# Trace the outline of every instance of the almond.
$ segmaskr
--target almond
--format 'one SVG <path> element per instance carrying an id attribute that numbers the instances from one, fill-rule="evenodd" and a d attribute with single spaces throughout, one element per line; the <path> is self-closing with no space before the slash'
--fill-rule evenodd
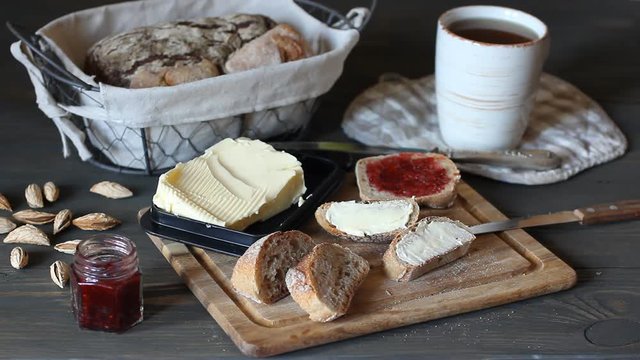
<path id="1" fill-rule="evenodd" d="M 35 184 L 30 184 L 25 190 L 25 197 L 30 208 L 42 208 L 44 205 L 43 200 L 43 196 L 42 191 L 39 185 Z"/>
<path id="2" fill-rule="evenodd" d="M 46 212 L 42 212 L 34 210 L 23 210 L 13 214 L 13 217 L 17 220 L 24 223 L 36 225 L 42 225 L 53 221 L 56 215 L 51 213 Z"/>
<path id="3" fill-rule="evenodd" d="M 25 267 L 28 263 L 28 253 L 25 251 L 20 247 L 17 247 L 13 248 L 10 254 L 10 262 L 12 266 L 16 269 L 21 269 Z"/>
<path id="4" fill-rule="evenodd" d="M 55 202 L 59 197 L 59 188 L 53 182 L 49 181 L 50 182 L 45 183 L 43 187 L 44 193 L 45 198 L 50 202 Z"/>
<path id="5" fill-rule="evenodd" d="M 53 234 L 55 235 L 61 231 L 65 229 L 71 225 L 72 217 L 72 212 L 68 209 L 64 209 L 59 212 L 55 216 L 53 227 Z"/>
<path id="6" fill-rule="evenodd" d="M 133 196 L 133 193 L 127 188 L 115 182 L 103 181 L 95 184 L 91 187 L 90 191 L 94 193 L 99 194 L 105 197 L 115 199 L 127 198 Z"/>
<path id="7" fill-rule="evenodd" d="M 23 225 L 17 228 L 10 232 L 4 239 L 4 243 L 17 243 L 37 245 L 50 246 L 50 241 L 46 234 L 39 229 L 32 225 Z"/>
<path id="8" fill-rule="evenodd" d="M 4 234 L 8 233 L 16 228 L 16 224 L 9 220 L 9 219 L 2 217 L 0 217 L 0 234 Z"/>
<path id="9" fill-rule="evenodd" d="M 78 245 L 81 240 L 71 240 L 56 245 L 55 244 L 54 249 L 60 252 L 67 254 L 71 254 L 71 255 L 75 254 Z"/>
<path id="10" fill-rule="evenodd" d="M 121 223 L 120 221 L 106 214 L 102 213 L 91 213 L 78 218 L 77 218 L 72 221 L 73 225 L 83 230 L 96 230 L 101 231 L 109 229 L 114 227 Z"/>
<path id="11" fill-rule="evenodd" d="M 2 194 L 0 192 L 0 210 L 3 210 L 12 211 L 12 209 L 10 203 L 6 197 Z"/>
<path id="12" fill-rule="evenodd" d="M 50 267 L 50 275 L 52 280 L 55 284 L 61 288 L 64 288 L 69 279 L 70 268 L 65 262 L 58 260 L 53 263 Z"/>

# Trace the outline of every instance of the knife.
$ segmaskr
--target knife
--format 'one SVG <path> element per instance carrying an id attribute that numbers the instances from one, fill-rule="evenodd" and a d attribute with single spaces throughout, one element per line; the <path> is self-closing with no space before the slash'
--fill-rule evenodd
<path id="1" fill-rule="evenodd" d="M 308 141 L 291 141 L 289 142 L 269 142 L 273 147 L 280 150 L 308 150 L 338 152 L 367 155 L 381 155 L 398 153 L 403 152 L 423 152 L 421 153 L 433 152 L 443 154 L 457 162 L 466 163 L 473 163 L 502 166 L 512 168 L 536 170 L 549 170 L 559 167 L 561 163 L 561 158 L 551 151 L 545 150 L 516 150 L 494 151 L 475 151 L 440 149 L 436 148 L 429 149 L 411 148 L 401 148 L 374 146 L 368 146 L 355 143 L 342 142 Z"/>
<path id="2" fill-rule="evenodd" d="M 470 226 L 471 232 L 476 235 L 523 228 L 564 223 L 579 222 L 582 224 L 593 224 L 635 219 L 640 218 L 640 200 L 625 200 L 616 202 L 596 205 L 571 210 L 511 219 L 509 220 L 499 221 Z"/>

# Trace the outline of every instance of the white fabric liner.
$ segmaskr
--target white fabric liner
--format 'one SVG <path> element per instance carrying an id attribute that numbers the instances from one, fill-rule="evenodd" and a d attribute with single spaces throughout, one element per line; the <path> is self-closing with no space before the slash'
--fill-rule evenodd
<path id="1" fill-rule="evenodd" d="M 562 158 L 562 165 L 556 169 L 543 171 L 510 169 L 503 167 L 473 164 L 458 164 L 462 170 L 504 182 L 533 185 L 553 183 L 565 180 L 583 170 L 619 157 L 626 151 L 627 143 L 625 136 L 598 104 L 572 85 L 550 74 L 543 74 L 530 120 L 519 149 L 546 149 L 554 152 Z M 436 110 L 435 84 L 433 75 L 410 81 L 393 73 L 381 77 L 381 82 L 366 90 L 351 103 L 345 114 L 342 126 L 348 136 L 365 144 L 380 146 L 407 147 L 430 149 L 435 147 L 446 148 L 439 131 Z"/>
<path id="2" fill-rule="evenodd" d="M 82 106 L 66 106 L 56 103 L 44 87 L 41 74 L 33 64 L 28 50 L 19 41 L 11 45 L 11 52 L 27 69 L 36 91 L 38 106 L 76 146 L 83 161 L 92 156 L 82 144 L 85 136 L 65 117 L 68 112 L 87 118 L 135 128 L 186 124 L 217 119 L 225 120 L 232 116 L 285 106 L 316 97 L 327 92 L 341 75 L 345 59 L 359 39 L 359 31 L 333 29 L 312 17 L 291 0 L 147 0 L 109 5 L 68 14 L 49 23 L 38 31 L 48 42 L 70 72 L 87 83 L 98 86 L 94 80 L 82 70 L 87 48 L 104 37 L 142 26 L 177 20 L 242 13 L 255 13 L 267 15 L 277 21 L 291 24 L 303 35 L 317 55 L 306 59 L 202 80 L 170 87 L 161 87 L 142 89 L 129 89 L 100 84 L 100 92 L 84 91 L 81 97 Z M 63 135 L 66 157 L 69 152 L 66 140 Z"/>

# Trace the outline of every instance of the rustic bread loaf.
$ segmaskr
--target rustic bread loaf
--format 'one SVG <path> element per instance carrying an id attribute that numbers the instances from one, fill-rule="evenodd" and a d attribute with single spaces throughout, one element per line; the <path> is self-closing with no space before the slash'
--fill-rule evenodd
<path id="1" fill-rule="evenodd" d="M 233 270 L 231 282 L 236 292 L 259 303 L 271 304 L 288 295 L 288 291 L 285 282 L 285 275 L 289 268 L 295 265 L 312 249 L 314 244 L 310 236 L 296 230 L 282 232 L 276 232 L 266 236 L 251 245 L 248 249 L 238 260 Z"/>
<path id="2" fill-rule="evenodd" d="M 451 262 L 467 254 L 471 244 L 475 237 L 470 231 L 468 227 L 460 222 L 444 217 L 427 217 L 420 220 L 417 224 L 396 236 L 383 256 L 383 261 L 385 272 L 389 278 L 398 281 L 411 281 L 436 268 Z"/>
<path id="3" fill-rule="evenodd" d="M 303 37 L 297 31 L 287 24 L 280 24 L 242 47 L 231 55 L 225 65 L 225 72 L 232 73 L 252 69 L 260 67 L 279 64 L 304 58 L 310 55 L 310 51 Z"/>
<path id="4" fill-rule="evenodd" d="M 316 220 L 323 229 L 333 235 L 348 240 L 358 242 L 370 242 L 379 243 L 390 242 L 400 232 L 416 223 L 419 215 L 420 209 L 416 201 L 412 199 L 401 199 L 397 200 L 365 201 L 353 203 L 359 204 L 358 208 L 352 208 L 353 215 L 360 217 L 352 228 L 358 230 L 367 228 L 371 229 L 363 234 L 345 231 L 341 222 L 331 219 L 330 208 L 341 205 L 351 205 L 350 202 L 331 202 L 323 204 L 316 210 L 315 215 Z M 385 219 L 379 216 L 368 219 L 367 211 L 384 211 L 384 205 L 388 205 L 398 208 L 400 206 L 409 210 L 406 219 L 402 225 L 395 218 Z M 387 225 L 392 223 L 400 226 L 389 229 Z M 397 211 L 394 215 L 398 215 Z"/>
<path id="5" fill-rule="evenodd" d="M 237 14 L 221 18 L 213 17 L 184 21 L 179 21 L 137 28 L 125 33 L 114 35 L 101 40 L 89 49 L 85 66 L 88 73 L 95 75 L 97 80 L 115 86 L 138 88 L 145 87 L 173 85 L 219 75 L 222 67 L 228 56 L 244 44 L 265 33 L 276 23 L 263 15 Z"/>
<path id="6" fill-rule="evenodd" d="M 456 192 L 455 188 L 460 179 L 460 174 L 455 164 L 447 157 L 443 155 L 435 153 L 403 153 L 399 154 L 377 156 L 360 159 L 356 164 L 355 170 L 360 196 L 362 200 L 381 200 L 398 199 L 414 197 L 419 205 L 434 208 L 446 208 L 452 206 L 456 196 Z M 386 160 L 395 160 L 398 156 L 408 157 L 412 160 L 429 159 L 441 167 L 446 177 L 446 183 L 441 186 L 437 191 L 426 195 L 414 194 L 398 195 L 386 190 L 381 190 L 375 187 L 369 179 L 368 168 L 370 164 Z M 430 185 L 428 176 L 426 179 L 421 180 L 425 187 Z M 401 179 L 398 179 L 398 184 L 401 184 Z M 395 174 L 392 176 L 399 176 L 402 174 Z"/>
<path id="7" fill-rule="evenodd" d="M 286 279 L 287 288 L 298 305 L 308 313 L 311 320 L 321 322 L 327 322 L 335 319 L 345 314 L 357 289 L 365 279 L 369 271 L 369 265 L 366 260 L 348 249 L 336 244 L 324 243 L 315 246 L 311 252 L 306 255 L 298 265 L 287 272 Z"/>

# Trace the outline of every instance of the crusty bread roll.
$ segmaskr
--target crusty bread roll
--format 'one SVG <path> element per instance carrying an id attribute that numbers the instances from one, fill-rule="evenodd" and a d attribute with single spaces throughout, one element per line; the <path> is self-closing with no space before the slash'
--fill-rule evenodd
<path id="1" fill-rule="evenodd" d="M 300 231 L 294 230 L 283 232 L 276 232 L 262 238 L 250 246 L 246 252 L 239 258 L 233 270 L 231 282 L 236 292 L 250 299 L 260 303 L 271 304 L 288 295 L 288 291 L 285 282 L 285 276 L 290 267 L 295 265 L 312 249 L 314 244 L 311 237 Z"/>
<path id="2" fill-rule="evenodd" d="M 460 180 L 460 173 L 455 164 L 447 157 L 443 155 L 435 153 L 403 153 L 399 154 L 386 155 L 363 158 L 358 161 L 355 168 L 356 177 L 361 199 L 364 200 L 379 200 L 400 199 L 415 196 L 415 199 L 419 205 L 434 208 L 446 208 L 452 205 L 456 197 L 455 187 Z M 438 191 L 426 195 L 414 194 L 398 195 L 388 191 L 377 189 L 370 181 L 367 169 L 368 165 L 386 159 L 392 160 L 397 163 L 402 157 L 410 157 L 410 159 L 431 159 L 441 167 L 446 172 L 447 180 L 445 185 Z"/>
<path id="3" fill-rule="evenodd" d="M 303 37 L 293 28 L 287 24 L 279 24 L 264 34 L 243 46 L 232 54 L 225 64 L 225 72 L 232 73 L 252 69 L 260 67 L 279 64 L 304 58 L 310 56 L 310 51 Z"/>
<path id="4" fill-rule="evenodd" d="M 85 65 L 88 74 L 96 75 L 97 80 L 111 85 L 132 88 L 139 88 L 174 85 L 220 75 L 220 70 L 231 53 L 275 26 L 275 22 L 266 16 L 249 14 L 235 14 L 223 17 L 210 17 L 198 19 L 184 20 L 136 28 L 129 31 L 104 38 L 92 46 L 88 51 Z"/>
<path id="5" fill-rule="evenodd" d="M 460 222 L 444 217 L 427 217 L 422 219 L 415 225 L 396 236 L 383 256 L 384 270 L 388 277 L 397 281 L 411 281 L 436 268 L 451 262 L 467 254 L 471 244 L 475 237 L 470 231 L 468 227 Z M 436 224 L 441 227 L 427 232 L 425 230 L 432 224 Z M 399 247 L 404 248 L 399 251 Z"/>
<path id="6" fill-rule="evenodd" d="M 286 279 L 287 288 L 298 305 L 308 313 L 311 320 L 319 322 L 326 322 L 331 321 L 345 314 L 356 291 L 365 279 L 370 269 L 368 262 L 363 258 L 348 249 L 336 244 L 324 243 L 316 246 L 303 259 L 298 265 L 287 272 Z"/>
<path id="7" fill-rule="evenodd" d="M 331 206 L 338 203 L 334 202 L 330 202 L 323 204 L 316 210 L 315 215 L 316 221 L 324 230 L 333 235 L 350 241 L 359 242 L 388 243 L 400 232 L 416 223 L 419 216 L 420 208 L 415 200 L 409 199 L 370 201 L 357 202 L 364 205 L 371 205 L 382 204 L 390 202 L 405 202 L 411 209 L 407 222 L 400 227 L 389 231 L 369 234 L 357 235 L 347 233 L 337 228 L 335 224 L 332 224 L 327 215 L 327 213 Z"/>

